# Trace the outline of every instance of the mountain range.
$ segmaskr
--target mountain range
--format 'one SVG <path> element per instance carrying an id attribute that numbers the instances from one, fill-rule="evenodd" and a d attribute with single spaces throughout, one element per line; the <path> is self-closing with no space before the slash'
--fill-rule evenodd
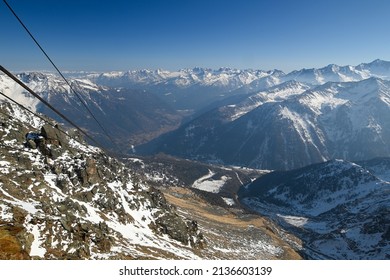
<path id="1" fill-rule="evenodd" d="M 175 71 L 157 70 L 139 70 L 103 73 L 73 72 L 67 73 L 71 83 L 91 110 L 112 135 L 116 143 L 111 143 L 65 83 L 56 75 L 48 73 L 21 73 L 17 76 L 34 90 L 68 114 L 78 123 L 110 148 L 125 154 L 135 152 L 145 154 L 162 152 L 187 158 L 266 169 L 291 169 L 326 160 L 336 158 L 355 161 L 368 159 L 378 156 L 389 156 L 389 94 L 390 62 L 377 60 L 370 63 L 363 63 L 356 66 L 340 66 L 332 64 L 318 69 L 303 69 L 285 73 L 279 70 L 266 71 L 260 70 L 242 70 L 223 68 L 217 70 L 198 68 Z M 52 117 L 57 117 L 38 103 L 5 76 L 0 74 L 0 89 L 29 107 Z"/>
<path id="2" fill-rule="evenodd" d="M 240 100 L 213 109 L 190 121 L 174 131 L 139 148 L 148 152 L 158 151 L 183 157 L 262 169 L 274 169 L 285 170 L 302 167 L 314 163 L 336 158 L 354 161 L 390 155 L 390 82 L 375 77 L 356 82 L 328 82 L 322 85 L 314 86 L 295 81 L 288 81 L 265 90 L 243 96 Z"/>
<path id="3" fill-rule="evenodd" d="M 329 65 L 318 69 L 301 69 L 286 74 L 281 71 L 243 70 L 221 68 L 217 70 L 198 68 L 175 71 L 153 70 L 101 73 L 67 72 L 68 80 L 80 96 L 76 96 L 65 82 L 56 75 L 45 72 L 15 73 L 18 78 L 119 157 L 114 159 L 99 148 L 90 146 L 60 119 L 4 74 L 0 74 L 0 91 L 43 117 L 37 118 L 1 96 L 0 219 L 0 258 L 87 259 L 126 259 L 143 258 L 194 259 L 198 258 L 217 259 L 241 258 L 250 259 L 293 259 L 297 258 L 330 259 L 389 259 L 389 240 L 390 74 L 390 62 L 376 60 L 354 66 Z M 110 143 L 101 129 L 86 111 L 82 103 L 86 104 L 105 128 L 115 143 Z M 227 234 L 231 239 L 220 239 Z"/>

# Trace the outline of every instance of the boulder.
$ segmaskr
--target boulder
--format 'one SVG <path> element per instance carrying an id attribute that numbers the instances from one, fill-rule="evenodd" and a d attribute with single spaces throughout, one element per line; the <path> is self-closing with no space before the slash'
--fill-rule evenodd
<path id="1" fill-rule="evenodd" d="M 61 146 L 63 147 L 68 145 L 68 141 L 66 135 L 63 131 L 59 125 L 52 126 L 47 124 L 45 124 L 41 129 L 41 135 L 46 139 L 46 143 L 48 144 L 52 144 L 57 146 Z"/>
<path id="2" fill-rule="evenodd" d="M 31 140 L 27 140 L 26 145 L 26 147 L 33 149 L 36 149 L 37 147 L 37 146 L 36 142 L 30 139 Z"/>

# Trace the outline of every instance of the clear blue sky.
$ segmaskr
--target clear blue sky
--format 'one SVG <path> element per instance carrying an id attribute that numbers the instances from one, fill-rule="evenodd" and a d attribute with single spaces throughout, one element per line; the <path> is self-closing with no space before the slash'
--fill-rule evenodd
<path id="1" fill-rule="evenodd" d="M 113 0 L 107 1 L 87 0 L 7 0 L 61 70 L 92 70 L 101 71 L 138 69 L 143 68 L 176 70 L 182 68 L 192 68 L 196 66 L 212 68 L 224 67 L 261 69 L 266 70 L 277 68 L 287 72 L 294 69 L 320 67 L 332 63 L 343 65 L 354 65 L 376 59 L 390 60 L 390 1 L 384 0 L 317 1 L 313 0 L 272 0 Z M 0 64 L 13 70 L 53 70 L 47 61 L 1 0 L 0 1 Z"/>

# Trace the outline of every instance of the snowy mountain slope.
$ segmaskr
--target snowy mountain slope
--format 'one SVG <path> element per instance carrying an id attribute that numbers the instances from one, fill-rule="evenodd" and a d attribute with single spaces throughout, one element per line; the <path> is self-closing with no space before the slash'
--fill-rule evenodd
<path id="1" fill-rule="evenodd" d="M 390 62 L 381 60 L 377 59 L 369 63 L 362 63 L 357 66 L 356 65 L 356 70 L 361 71 L 365 74 L 365 78 L 372 77 L 377 77 L 383 79 L 388 80 L 390 76 Z"/>
<path id="2" fill-rule="evenodd" d="M 77 78 L 71 80 L 95 113 L 122 147 L 147 141 L 177 126 L 181 119 L 180 114 L 162 102 L 160 98 L 172 103 L 176 109 L 198 110 L 197 117 L 177 130 L 157 140 L 150 146 L 157 152 L 162 151 L 186 157 L 266 169 L 291 169 L 334 158 L 362 160 L 380 156 L 390 156 L 390 104 L 389 63 L 377 60 L 369 63 L 345 67 L 333 65 L 319 69 L 286 74 L 279 71 L 266 71 L 222 69 L 212 70 L 199 68 L 174 72 L 160 70 L 105 74 L 113 87 L 123 77 L 121 88 L 110 88 L 106 85 L 98 85 L 99 74 L 73 73 Z M 218 201 L 218 206 L 231 211 L 230 203 L 235 202 L 231 192 L 243 179 L 237 169 L 224 170 L 204 165 L 197 170 L 194 166 L 188 167 L 194 176 L 175 175 L 180 168 L 166 164 L 164 172 L 156 171 L 158 163 L 146 164 L 135 172 L 92 149 L 66 142 L 65 148 L 55 141 L 38 152 L 32 143 L 30 148 L 23 147 L 24 134 L 30 130 L 39 130 L 43 125 L 39 120 L 23 114 L 13 107 L 4 110 L 15 119 L 1 114 L 0 205 L 1 224 L 0 235 L 10 237 L 20 249 L 18 257 L 43 256 L 51 258 L 199 258 L 189 243 L 201 240 L 197 230 L 183 216 L 190 216 L 190 212 L 176 213 L 158 192 L 151 191 L 150 185 L 162 186 L 168 181 L 173 185 L 185 182 L 192 197 L 201 197 L 207 202 Z M 284 192 L 278 194 L 276 203 L 269 195 L 267 206 L 255 199 L 257 209 L 266 208 L 265 213 L 281 224 L 302 235 L 306 243 L 307 254 L 314 258 L 388 258 L 388 182 L 389 174 L 387 161 L 359 161 L 360 168 L 350 163 L 336 162 L 328 168 L 310 169 L 304 181 L 297 180 L 299 186 L 309 183 L 296 197 L 292 194 L 291 212 L 283 208 Z M 91 126 L 79 101 L 70 93 L 66 85 L 54 75 L 45 73 L 31 73 L 18 75 L 30 86 L 73 117 L 94 135 L 102 134 L 96 126 Z M 34 110 L 45 112 L 41 106 L 0 74 L 0 88 Z M 310 192 L 310 186 L 315 186 L 316 182 L 324 182 L 316 190 L 319 195 Z M 256 249 L 258 256 L 280 256 L 279 252 L 273 255 Z M 154 212 L 155 206 L 161 206 L 165 215 Z M 304 191 L 310 193 L 307 200 L 301 200 Z M 170 195 L 172 202 L 181 193 Z M 289 181 L 286 189 L 295 183 Z"/>
<path id="3" fill-rule="evenodd" d="M 291 72 L 284 76 L 282 80 L 294 80 L 314 85 L 320 85 L 329 82 L 346 82 L 359 81 L 370 78 L 378 78 L 387 80 L 390 79 L 390 62 L 384 61 L 378 59 L 370 63 L 363 63 L 356 66 L 340 66 L 333 64 L 331 64 L 325 67 L 317 69 L 314 68 L 310 69 L 306 69 L 296 70 Z"/>
<path id="4" fill-rule="evenodd" d="M 184 125 L 172 133 L 165 135 L 160 139 L 157 139 L 156 143 L 152 142 L 144 146 L 139 147 L 139 151 L 149 151 L 154 149 L 177 155 L 196 158 L 202 159 L 203 155 L 208 154 L 212 158 L 215 151 L 214 142 L 228 142 L 238 135 L 227 135 L 227 138 L 222 138 L 221 133 L 234 121 L 262 105 L 268 102 L 279 101 L 301 93 L 309 87 L 306 85 L 292 81 L 290 81 L 257 93 L 248 95 L 244 95 L 240 98 L 234 98 L 227 99 L 226 105 L 210 110 Z"/>
<path id="5" fill-rule="evenodd" d="M 289 80 L 294 80 L 314 85 L 318 85 L 323 84 L 330 81 L 335 82 L 340 82 L 359 81 L 371 77 L 370 73 L 367 71 L 358 71 L 355 67 L 351 66 L 340 66 L 333 64 L 328 65 L 328 66 L 318 69 L 313 68 L 309 69 L 296 70 L 283 77 L 284 79 Z"/>
<path id="6" fill-rule="evenodd" d="M 154 146 L 156 150 L 181 156 L 236 165 L 243 165 L 261 169 L 292 169 L 333 158 L 341 158 L 349 160 L 361 160 L 383 156 L 390 156 L 390 82 L 376 78 L 370 78 L 359 82 L 329 83 L 309 89 L 308 85 L 292 81 L 287 82 L 264 91 L 250 95 L 237 103 L 220 107 L 206 113 L 175 131 L 146 146 L 146 149 Z"/>
<path id="7" fill-rule="evenodd" d="M 86 259 L 169 258 L 197 259 L 194 248 L 201 248 L 204 242 L 200 232 L 192 221 L 182 219 L 166 201 L 161 193 L 145 184 L 130 170 L 116 160 L 105 155 L 101 150 L 78 142 L 16 107 L 2 102 L 0 110 L 1 125 L 0 194 L 0 235 L 11 239 L 15 246 L 13 251 L 3 244 L 0 248 L 0 258 Z M 25 135 L 29 131 L 40 131 L 42 136 L 26 142 Z"/>
<path id="8" fill-rule="evenodd" d="M 376 158 L 374 159 L 365 161 L 357 162 L 357 163 L 363 167 L 368 170 L 378 178 L 384 181 L 390 182 L 390 158 Z"/>
<path id="9" fill-rule="evenodd" d="M 378 178 L 368 170 L 356 164 L 339 160 L 334 160 L 327 162 L 309 166 L 304 168 L 285 172 L 274 172 L 263 176 L 241 190 L 239 194 L 240 201 L 253 210 L 268 216 L 281 225 L 297 234 L 303 241 L 304 252 L 311 258 L 340 259 L 390 259 L 390 230 L 389 226 L 390 204 L 390 182 Z M 377 159 L 375 163 L 386 162 L 389 159 Z"/>
<path id="10" fill-rule="evenodd" d="M 233 121 L 265 103 L 272 102 L 276 102 L 288 99 L 294 96 L 302 93 L 310 88 L 308 85 L 294 81 L 290 81 L 271 87 L 268 89 L 260 91 L 255 94 L 252 94 L 247 98 L 236 104 L 231 104 L 219 109 L 223 114 L 227 116 L 230 121 Z"/>
<path id="11" fill-rule="evenodd" d="M 17 74 L 17 77 L 30 88 L 34 91 L 41 94 L 44 99 L 49 100 L 54 95 L 62 95 L 65 102 L 69 103 L 71 99 L 75 98 L 74 94 L 64 80 L 58 76 L 51 73 L 30 72 L 32 73 L 23 73 Z M 24 98 L 23 104 L 33 109 L 37 110 L 36 105 L 37 104 L 33 97 L 6 75 L 2 73 L 0 75 L 0 90 L 4 93 L 18 100 L 20 98 Z M 104 90 L 104 88 L 95 84 L 88 80 L 84 79 L 77 79 L 69 81 L 75 90 L 82 95 Z"/>

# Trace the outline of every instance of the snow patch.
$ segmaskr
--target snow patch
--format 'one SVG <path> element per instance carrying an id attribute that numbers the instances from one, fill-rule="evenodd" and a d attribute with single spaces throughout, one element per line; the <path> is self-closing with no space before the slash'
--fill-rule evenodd
<path id="1" fill-rule="evenodd" d="M 219 180 L 212 179 L 212 177 L 216 174 L 210 170 L 208 174 L 198 179 L 193 183 L 192 187 L 201 190 L 213 193 L 219 193 L 222 188 L 225 184 L 230 178 L 231 177 L 226 176 L 222 176 Z"/>
<path id="2" fill-rule="evenodd" d="M 277 214 L 278 217 L 280 217 L 286 222 L 294 226 L 298 227 L 302 227 L 307 224 L 308 220 L 308 218 L 304 217 L 293 216 L 287 215 Z"/>
<path id="3" fill-rule="evenodd" d="M 33 234 L 34 238 L 34 239 L 31 246 L 30 256 L 38 256 L 42 258 L 44 258 L 45 252 L 46 254 L 46 249 L 41 247 L 42 242 L 46 239 L 45 238 L 41 236 L 39 226 L 37 223 L 36 225 L 32 225 L 30 229 L 28 230 Z"/>
<path id="4" fill-rule="evenodd" d="M 2 160 L 1 162 L 0 160 L 0 172 L 4 174 L 9 174 L 10 172 L 10 162 Z"/>
<path id="5" fill-rule="evenodd" d="M 230 198 L 222 197 L 222 198 L 224 201 L 228 206 L 232 206 L 236 204 L 235 203 L 234 199 Z"/>
<path id="6" fill-rule="evenodd" d="M 41 211 L 37 209 L 36 206 L 39 203 L 35 203 L 31 202 L 31 203 L 24 201 L 18 199 L 14 197 L 7 192 L 2 188 L 0 188 L 0 191 L 7 197 L 12 198 L 10 199 L 2 198 L 2 200 L 9 203 L 17 206 L 22 208 L 30 214 L 32 215 L 36 215 L 36 214 Z"/>

